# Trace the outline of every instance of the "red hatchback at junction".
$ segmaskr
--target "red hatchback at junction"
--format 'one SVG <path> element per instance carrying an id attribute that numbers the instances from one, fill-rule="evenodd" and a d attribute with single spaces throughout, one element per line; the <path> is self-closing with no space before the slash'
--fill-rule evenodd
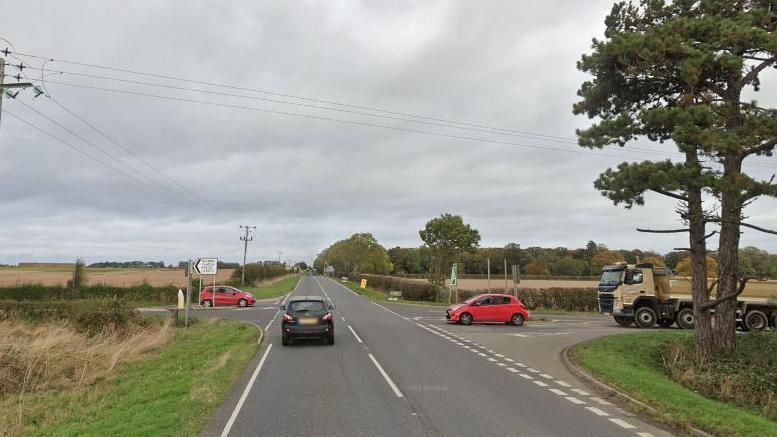
<path id="1" fill-rule="evenodd" d="M 469 325 L 474 322 L 479 323 L 506 323 L 518 326 L 523 325 L 524 321 L 530 319 L 530 314 L 519 300 L 510 295 L 500 294 L 482 294 L 468 299 L 461 304 L 457 304 L 450 307 L 446 310 L 446 319 L 450 322 L 456 322 L 465 325 Z"/>
<path id="2" fill-rule="evenodd" d="M 200 292 L 199 300 L 201 305 L 206 307 L 217 306 L 237 306 L 244 307 L 255 304 L 256 298 L 250 293 L 244 292 L 236 288 L 228 286 L 212 286 L 210 287 L 204 287 Z M 215 291 L 215 303 L 214 300 L 214 289 Z"/>

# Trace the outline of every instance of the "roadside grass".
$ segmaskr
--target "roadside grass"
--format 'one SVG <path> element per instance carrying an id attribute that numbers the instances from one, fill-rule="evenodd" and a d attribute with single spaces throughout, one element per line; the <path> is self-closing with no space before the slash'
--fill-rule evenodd
<path id="1" fill-rule="evenodd" d="M 710 399 L 670 379 L 665 370 L 665 363 L 668 346 L 675 341 L 682 341 L 691 336 L 691 331 L 663 331 L 618 335 L 596 339 L 577 346 L 571 351 L 573 360 L 598 378 L 628 393 L 633 397 L 653 407 L 657 412 L 657 419 L 674 426 L 686 429 L 692 426 L 717 435 L 738 436 L 777 436 L 777 423 L 760 415 L 754 410 Z"/>
<path id="2" fill-rule="evenodd" d="M 257 332 L 255 328 L 236 321 L 196 320 L 189 330 L 178 329 L 170 342 L 155 352 L 149 353 L 120 367 L 114 374 L 88 385 L 77 386 L 68 390 L 50 390 L 20 395 L 11 395 L 0 399 L 0 424 L 15 424 L 11 429 L 0 429 L 0 435 L 94 436 L 117 435 L 195 435 L 199 433 L 223 399 L 227 391 L 249 362 L 257 349 Z"/>
<path id="3" fill-rule="evenodd" d="M 283 279 L 274 283 L 265 286 L 255 287 L 248 287 L 240 288 L 244 291 L 251 292 L 258 299 L 266 299 L 280 296 L 293 290 L 300 278 L 300 275 L 295 275 Z"/>

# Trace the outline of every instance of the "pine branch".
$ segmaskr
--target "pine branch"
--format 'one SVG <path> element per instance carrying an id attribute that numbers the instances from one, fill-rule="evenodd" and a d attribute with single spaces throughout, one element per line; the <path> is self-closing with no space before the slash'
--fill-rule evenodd
<path id="1" fill-rule="evenodd" d="M 672 198 L 688 202 L 688 198 L 679 194 L 673 193 L 672 192 L 654 188 L 652 188 L 649 190 Z"/>
<path id="2" fill-rule="evenodd" d="M 765 60 L 764 60 L 758 65 L 752 68 L 752 70 L 742 79 L 741 84 L 744 85 L 749 83 L 754 80 L 761 71 L 770 66 L 774 64 L 777 60 L 777 56 L 774 56 Z"/>
<path id="3" fill-rule="evenodd" d="M 754 225 L 746 223 L 740 223 L 740 225 L 749 228 L 763 232 L 769 234 L 777 235 L 777 230 L 773 230 Z"/>
<path id="4" fill-rule="evenodd" d="M 763 152 L 768 152 L 777 145 L 777 138 L 772 138 L 772 139 L 754 147 L 746 149 L 743 156 L 746 156 Z"/>
<path id="5" fill-rule="evenodd" d="M 686 228 L 680 229 L 662 230 L 644 229 L 640 228 L 636 228 L 637 232 L 654 233 L 676 233 L 689 232 L 690 230 Z"/>

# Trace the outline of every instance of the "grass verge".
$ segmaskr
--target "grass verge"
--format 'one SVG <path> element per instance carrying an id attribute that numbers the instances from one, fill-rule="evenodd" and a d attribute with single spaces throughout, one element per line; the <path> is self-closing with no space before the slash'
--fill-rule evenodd
<path id="1" fill-rule="evenodd" d="M 664 357 L 668 344 L 693 334 L 685 331 L 661 331 L 605 337 L 576 346 L 572 351 L 572 359 L 595 376 L 654 408 L 657 412 L 656 418 L 670 425 L 682 428 L 694 427 L 717 435 L 736 436 L 777 436 L 777 422 L 771 421 L 751 410 L 730 404 L 710 399 L 670 379 L 665 372 Z"/>
<path id="2" fill-rule="evenodd" d="M 257 333 L 255 328 L 236 321 L 207 320 L 195 322 L 188 331 L 181 329 L 176 332 L 173 340 L 157 351 L 125 365 L 108 378 L 68 390 L 43 391 L 22 396 L 8 396 L 0 400 L 0 423 L 15 424 L 12 428 L 0 431 L 0 435 L 94 436 L 117 435 L 197 435 L 221 402 L 227 391 L 255 354 Z"/>
<path id="3" fill-rule="evenodd" d="M 280 296 L 293 290 L 300 278 L 300 275 L 294 275 L 266 286 L 260 287 L 246 287 L 241 289 L 251 293 L 258 299 L 266 299 Z"/>

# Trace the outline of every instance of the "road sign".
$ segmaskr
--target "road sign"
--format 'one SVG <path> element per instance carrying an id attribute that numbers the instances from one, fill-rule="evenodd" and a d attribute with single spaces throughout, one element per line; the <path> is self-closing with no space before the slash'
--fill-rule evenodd
<path id="1" fill-rule="evenodd" d="M 193 267 L 196 273 L 203 275 L 216 275 L 217 271 L 217 258 L 199 258 L 194 262 Z"/>
<path id="2" fill-rule="evenodd" d="M 450 285 L 452 286 L 456 286 L 457 284 L 457 267 L 458 263 L 454 263 L 452 267 L 451 275 L 450 280 Z"/>

